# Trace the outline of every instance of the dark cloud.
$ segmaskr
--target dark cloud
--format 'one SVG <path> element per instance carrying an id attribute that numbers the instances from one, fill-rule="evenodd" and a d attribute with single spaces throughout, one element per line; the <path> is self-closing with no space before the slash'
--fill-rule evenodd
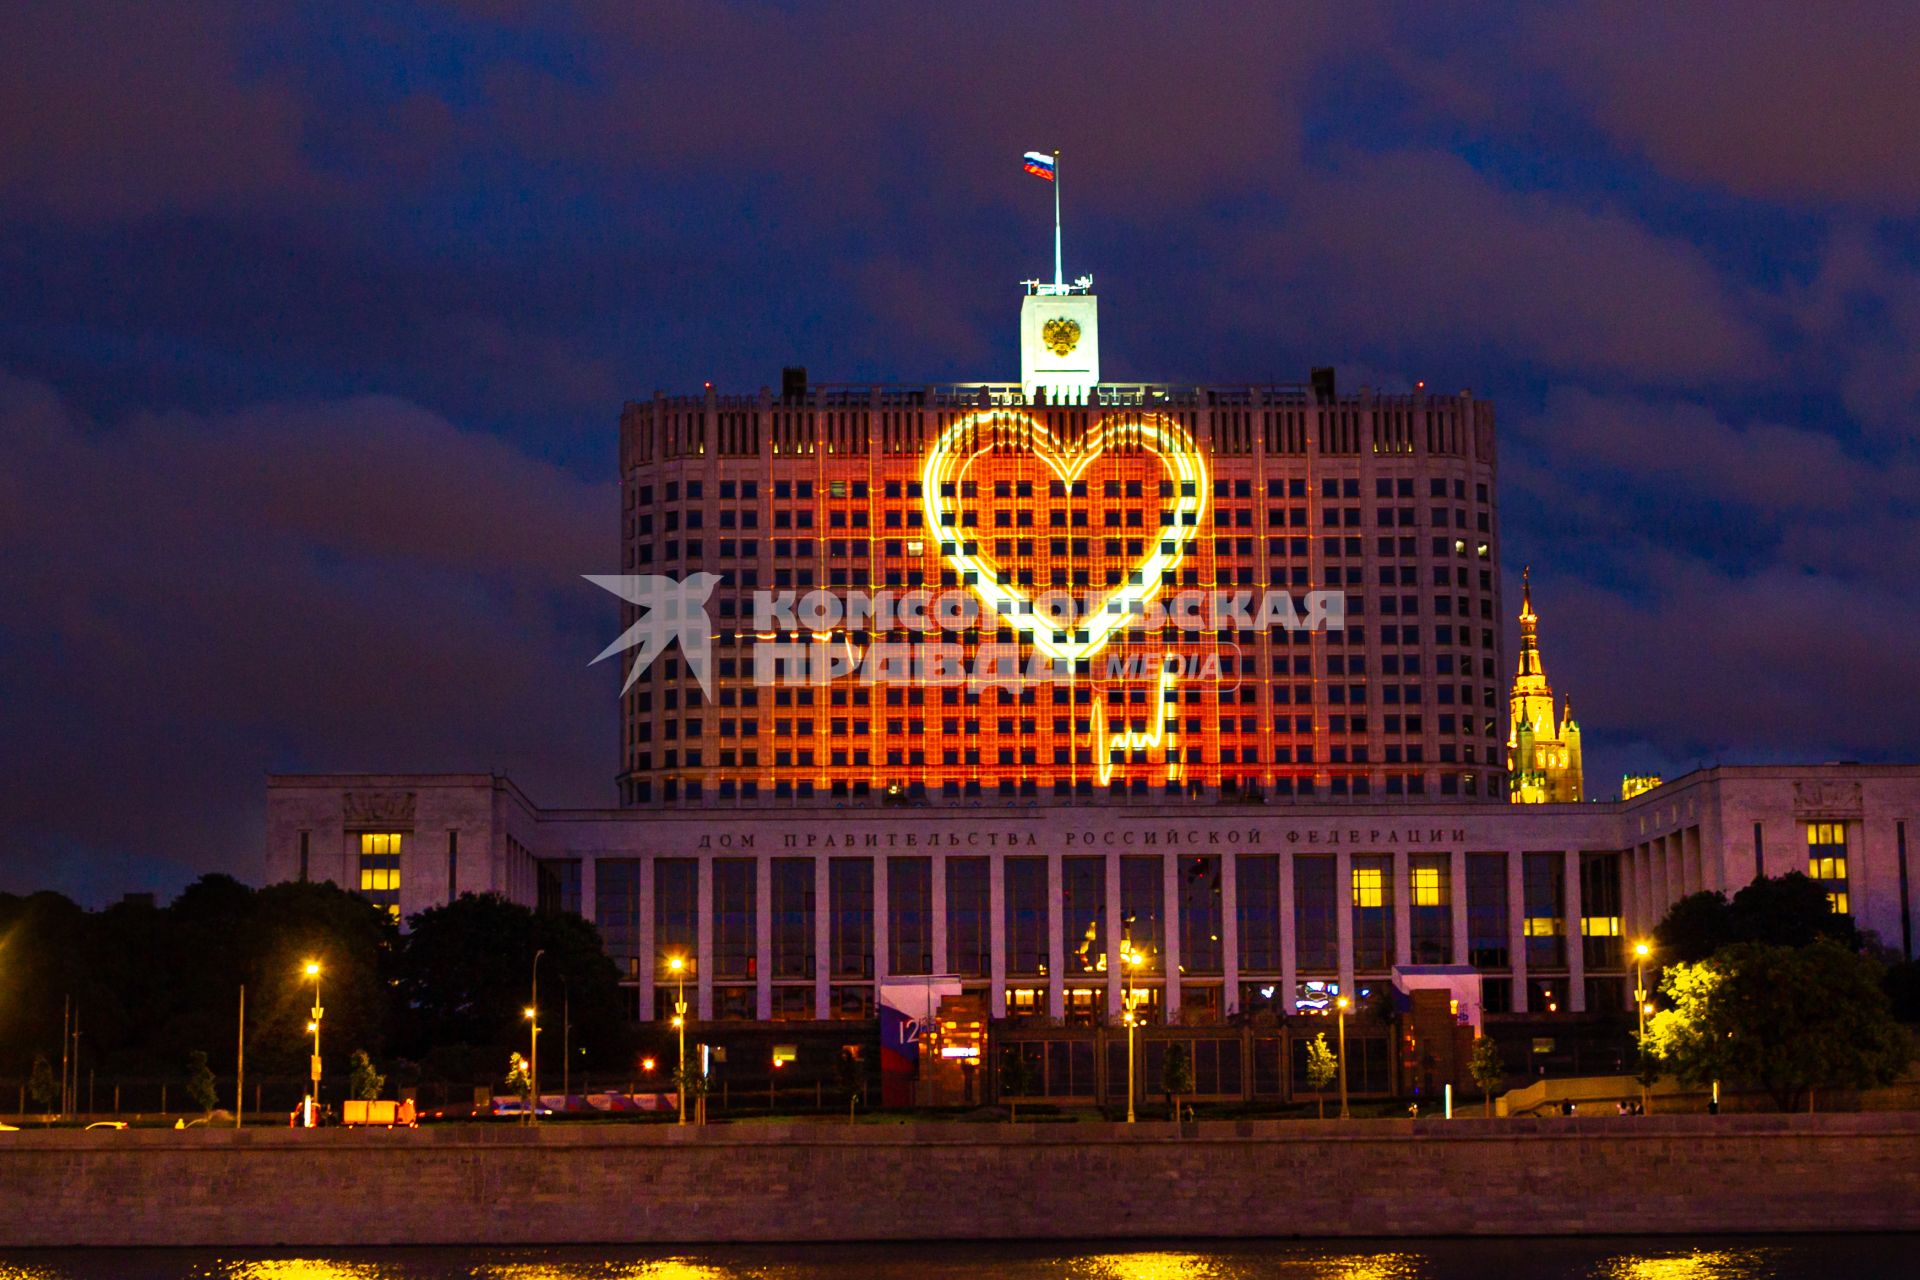
<path id="1" fill-rule="evenodd" d="M 1817 205 L 1843 205 L 1903 216 L 1920 211 L 1920 80 L 1913 74 L 1914 51 L 1920 48 L 1920 8 L 1884 0 L 1832 0 L 1815 6 L 1787 0 L 1750 0 L 1734 8 L 1625 0 L 1617 3 L 1536 9 L 1520 25 L 1522 47 L 1567 82 L 1614 137 L 1678 178 L 1722 187 L 1740 196 Z"/>
<path id="2" fill-rule="evenodd" d="M 585 668 L 615 616 L 577 577 L 611 564 L 615 491 L 610 482 L 583 482 L 492 438 L 461 432 L 433 414 L 390 399 L 263 405 L 230 416 L 150 415 L 106 425 L 85 421 L 42 384 L 0 377 L 0 449 L 8 458 L 0 590 L 9 603 L 0 642 L 10 680 L 7 733 L 0 746 L 10 784 L 0 801 L 0 884 L 21 889 L 49 878 L 80 885 L 104 862 L 135 883 L 172 884 L 204 868 L 248 873 L 259 837 L 263 775 L 272 769 L 509 768 L 557 795 L 602 802 L 614 706 L 612 677 Z"/>
<path id="3" fill-rule="evenodd" d="M 301 153 L 306 109 L 300 89 L 285 78 L 249 73 L 243 65 L 248 43 L 279 7 L 201 0 L 155 5 L 86 0 L 55 6 L 20 5 L 0 20 L 0 193 L 10 207 L 88 224 L 177 211 L 225 211 L 262 205 L 288 210 L 322 193 L 328 185 Z"/>

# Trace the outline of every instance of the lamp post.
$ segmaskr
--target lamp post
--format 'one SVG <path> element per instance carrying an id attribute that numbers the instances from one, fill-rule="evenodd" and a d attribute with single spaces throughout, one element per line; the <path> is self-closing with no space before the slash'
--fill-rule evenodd
<path id="1" fill-rule="evenodd" d="M 673 1024 L 678 1033 L 677 1081 L 678 1085 L 677 1110 L 677 1124 L 686 1125 L 687 1081 L 687 1066 L 685 1048 L 686 1021 L 687 1005 L 685 1001 L 684 983 L 686 963 L 683 956 L 676 955 L 669 959 L 669 969 L 676 976 L 677 992 Z"/>
<path id="2" fill-rule="evenodd" d="M 1344 1032 L 1344 1017 L 1349 1004 L 1348 998 L 1343 995 L 1336 998 L 1339 1078 L 1340 1088 L 1340 1119 L 1350 1119 L 1348 1090 L 1347 1061 Z"/>
<path id="3" fill-rule="evenodd" d="M 537 1124 L 539 1103 L 538 1080 L 538 1035 L 540 1029 L 538 1023 L 538 966 L 545 949 L 538 949 L 535 954 L 531 968 L 531 1001 L 525 1012 L 530 1028 L 529 1078 L 530 1100 L 528 1123 Z"/>
<path id="4" fill-rule="evenodd" d="M 1638 1047 L 1641 1102 L 1641 1111 L 1645 1113 L 1649 1100 L 1648 1084 L 1645 1078 L 1646 1074 L 1647 1056 L 1645 1042 L 1648 1004 L 1644 978 L 1644 964 L 1651 951 L 1650 945 L 1644 940 L 1635 943 L 1633 949 L 1635 959 L 1636 975 L 1635 1000 L 1638 1019 Z"/>
<path id="5" fill-rule="evenodd" d="M 320 1027 L 324 1012 L 320 991 L 321 966 L 317 961 L 309 960 L 304 964 L 304 974 L 313 980 L 314 994 L 309 1028 L 313 1036 L 313 1046 L 310 1064 L 311 1090 L 308 1111 L 308 1127 L 313 1127 L 318 1121 L 322 1067 L 320 1040 Z"/>

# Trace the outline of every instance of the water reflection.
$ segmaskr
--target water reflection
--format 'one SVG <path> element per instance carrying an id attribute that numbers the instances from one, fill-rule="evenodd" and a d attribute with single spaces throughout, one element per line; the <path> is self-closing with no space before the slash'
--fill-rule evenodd
<path id="1" fill-rule="evenodd" d="M 542 1248 L 433 1248 L 308 1251 L 89 1250 L 0 1253 L 0 1280 L 1505 1280 L 1830 1280 L 1909 1280 L 1920 1235 L 1836 1235 L 1787 1237 L 1456 1239 L 1411 1241 L 1270 1241 L 1123 1243 L 912 1242 L 800 1246 L 772 1245 L 669 1249 L 570 1247 Z"/>
<path id="2" fill-rule="evenodd" d="M 1229 1246 L 1201 1252 L 1131 1252 L 1094 1255 L 1070 1260 L 1062 1265 L 1062 1274 L 1075 1280 L 1417 1280 L 1426 1275 L 1420 1256 L 1390 1251 L 1344 1254 L 1315 1247 L 1291 1246 L 1300 1256 L 1275 1256 L 1269 1251 L 1245 1257 L 1244 1246 Z"/>
<path id="3" fill-rule="evenodd" d="M 671 1258 L 633 1263 L 531 1263 L 513 1262 L 475 1267 L 470 1273 L 476 1280 L 772 1280 L 779 1272 L 755 1268 L 745 1269 L 719 1266 L 681 1258 Z"/>
<path id="4" fill-rule="evenodd" d="M 1624 1256 L 1606 1260 L 1598 1274 L 1608 1280 L 1748 1280 L 1773 1274 L 1765 1248 L 1735 1250 L 1699 1250 L 1656 1256 Z"/>
<path id="5" fill-rule="evenodd" d="M 227 1264 L 216 1274 L 224 1280 L 380 1280 L 390 1274 L 378 1262 L 341 1262 L 318 1258 L 280 1258 L 257 1260 L 244 1260 Z"/>

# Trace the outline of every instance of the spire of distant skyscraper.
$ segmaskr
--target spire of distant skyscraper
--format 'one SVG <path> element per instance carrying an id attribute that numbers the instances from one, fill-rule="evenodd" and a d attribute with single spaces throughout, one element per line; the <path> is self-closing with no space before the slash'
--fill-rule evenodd
<path id="1" fill-rule="evenodd" d="M 1510 696 L 1510 728 L 1508 762 L 1512 788 L 1511 799 L 1516 803 L 1573 802 L 1583 799 L 1581 736 L 1568 699 L 1563 714 L 1556 715 L 1555 697 L 1545 675 L 1538 639 L 1538 619 L 1531 601 L 1530 565 L 1523 569 L 1523 596 L 1520 614 L 1520 654 Z"/>

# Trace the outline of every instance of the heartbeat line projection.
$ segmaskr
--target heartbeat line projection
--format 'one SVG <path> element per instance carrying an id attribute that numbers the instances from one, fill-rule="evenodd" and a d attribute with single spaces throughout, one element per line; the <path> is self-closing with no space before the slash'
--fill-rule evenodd
<path id="1" fill-rule="evenodd" d="M 1109 785 L 1114 772 L 1114 755 L 1116 751 L 1128 753 L 1162 750 L 1170 733 L 1167 726 L 1167 708 L 1171 694 L 1177 684 L 1176 664 L 1163 658 L 1155 695 L 1153 714 L 1146 729 L 1108 732 L 1104 697 L 1093 702 L 1090 723 L 1092 739 L 1095 746 L 1097 775 L 1101 786 Z M 1182 771 L 1179 762 L 1169 759 L 1166 763 L 1168 780 L 1178 781 Z"/>

